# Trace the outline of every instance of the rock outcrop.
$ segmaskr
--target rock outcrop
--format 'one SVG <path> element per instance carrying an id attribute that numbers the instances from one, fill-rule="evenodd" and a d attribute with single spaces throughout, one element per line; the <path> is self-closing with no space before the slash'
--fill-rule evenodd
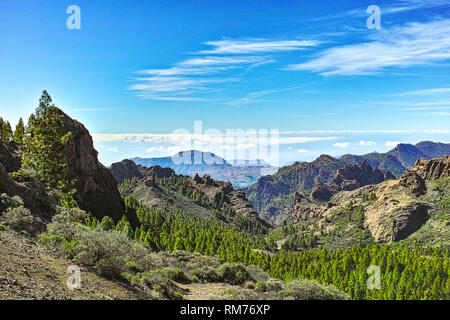
<path id="1" fill-rule="evenodd" d="M 70 117 L 62 111 L 58 110 L 60 120 L 62 121 L 65 131 L 72 133 L 72 138 L 65 150 L 68 163 L 69 176 L 76 181 L 76 199 L 80 208 L 100 219 L 105 216 L 109 216 L 117 222 L 125 213 L 125 206 L 118 190 L 118 186 L 117 182 L 109 170 L 98 161 L 98 154 L 93 145 L 92 137 L 84 125 Z M 128 217 L 132 225 L 138 223 L 135 216 Z"/>
<path id="2" fill-rule="evenodd" d="M 134 178 L 136 178 L 141 179 L 143 176 L 137 165 L 132 161 L 127 159 L 124 160 L 120 162 L 114 163 L 113 163 L 109 169 L 112 174 L 118 183 L 120 184 L 127 180 Z"/>
<path id="3" fill-rule="evenodd" d="M 329 183 L 325 184 L 319 183 L 311 190 L 310 197 L 310 201 L 329 201 L 332 195 L 340 191 L 350 191 L 368 185 L 377 184 L 386 180 L 395 179 L 395 177 L 390 172 L 386 172 L 378 169 L 373 169 L 365 159 L 359 165 L 349 164 L 337 170 L 333 179 Z"/>
<path id="4" fill-rule="evenodd" d="M 294 195 L 294 205 L 292 210 L 291 219 L 294 223 L 311 221 L 313 225 L 326 225 L 330 228 L 344 225 L 346 229 L 341 233 L 350 232 L 354 228 L 362 228 L 368 231 L 373 239 L 377 242 L 388 242 L 398 241 L 409 238 L 425 225 L 428 229 L 439 224 L 440 218 L 429 224 L 429 218 L 442 211 L 442 199 L 448 199 L 449 169 L 450 156 L 430 160 L 420 159 L 411 170 L 406 170 L 399 179 L 391 179 L 375 184 L 371 184 L 349 191 L 340 191 L 333 195 L 327 204 L 306 199 L 297 194 Z M 317 189 L 312 191 L 317 192 L 317 196 L 326 195 L 327 188 L 323 185 L 317 185 Z M 342 180 L 334 179 L 334 183 Z M 366 178 L 365 182 L 372 181 Z M 337 177 L 342 174 L 342 169 Z M 382 177 L 378 174 L 379 180 Z"/>
<path id="5" fill-rule="evenodd" d="M 333 191 L 331 187 L 327 185 L 320 183 L 316 185 L 315 185 L 311 191 L 310 194 L 309 199 L 312 201 L 321 201 L 325 202 L 329 200 L 333 194 Z"/>
<path id="6" fill-rule="evenodd" d="M 424 159 L 418 159 L 415 164 L 416 165 L 410 170 L 420 176 L 425 180 L 437 179 L 445 177 L 450 177 L 450 156 L 448 155 L 441 158 L 431 159 L 432 160 Z"/>

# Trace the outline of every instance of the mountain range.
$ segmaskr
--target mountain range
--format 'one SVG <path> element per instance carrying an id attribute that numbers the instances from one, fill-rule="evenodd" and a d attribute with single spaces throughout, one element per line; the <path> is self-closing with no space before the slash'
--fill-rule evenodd
<path id="1" fill-rule="evenodd" d="M 316 299 L 347 298 L 346 294 L 355 299 L 382 298 L 394 291 L 397 282 L 408 288 L 414 287 L 407 297 L 446 298 L 447 281 L 446 270 L 450 240 L 449 216 L 450 156 L 426 160 L 448 152 L 448 144 L 425 142 L 414 145 L 401 145 L 385 154 L 370 154 L 351 161 L 324 155 L 311 162 L 299 162 L 280 168 L 276 174 L 261 177 L 257 183 L 243 190 L 234 188 L 230 182 L 213 180 L 208 174 L 188 176 L 177 174 L 174 169 L 155 165 L 145 167 L 128 160 L 113 164 L 108 170 L 98 160 L 91 136 L 85 127 L 54 106 L 50 106 L 51 126 L 68 139 L 62 149 L 55 148 L 50 151 L 63 156 L 68 181 L 72 181 L 73 191 L 64 191 L 45 183 L 45 179 L 54 173 L 27 166 L 24 155 L 30 147 L 29 140 L 17 145 L 10 137 L 7 143 L 0 143 L 0 270 L 8 270 L 0 280 L 0 298 L 64 299 L 85 297 L 96 298 L 180 299 L 193 290 L 204 293 L 214 288 L 220 288 L 216 299 L 250 297 L 254 299 Z M 364 290 L 355 292 L 355 288 L 365 288 L 367 267 L 371 264 L 383 264 L 388 254 L 391 267 L 385 279 L 393 279 L 381 293 Z M 81 295 L 61 290 L 60 281 L 66 267 L 74 263 L 83 267 L 83 286 L 88 290 Z M 236 168 L 213 154 L 187 152 L 189 161 L 201 155 L 199 166 Z M 389 162 L 408 167 L 415 160 L 414 166 L 397 178 L 390 172 L 376 167 Z M 317 279 L 316 275 L 337 286 L 343 293 L 307 279 Z M 46 148 L 34 151 L 42 165 L 47 158 Z M 42 133 L 44 138 L 52 139 L 51 131 Z M 335 266 L 339 266 L 340 277 L 336 277 Z M 268 272 L 281 280 L 274 279 L 264 272 Z M 407 244 L 397 251 L 396 245 Z M 48 111 L 38 117 L 49 117 Z M 421 275 L 421 270 L 427 270 L 428 275 Z M 71 194 L 74 201 L 65 201 Z"/>
<path id="2" fill-rule="evenodd" d="M 395 177 L 399 177 L 403 174 L 405 170 L 411 168 L 419 158 L 428 159 L 440 157 L 450 154 L 450 144 L 427 141 L 423 141 L 414 145 L 410 144 L 399 144 L 393 149 L 385 153 L 371 153 L 364 155 L 354 155 L 348 154 L 344 155 L 339 158 L 335 158 L 328 155 L 322 155 L 311 162 L 296 162 L 292 165 L 281 167 L 274 175 L 260 177 L 257 182 L 244 188 L 248 198 L 253 204 L 262 217 L 272 222 L 281 216 L 289 215 L 289 211 L 293 204 L 294 199 L 292 195 L 296 192 L 308 196 L 313 188 L 317 185 L 330 183 L 335 177 L 337 170 L 347 165 L 358 165 L 365 160 L 372 168 L 391 173 Z"/>

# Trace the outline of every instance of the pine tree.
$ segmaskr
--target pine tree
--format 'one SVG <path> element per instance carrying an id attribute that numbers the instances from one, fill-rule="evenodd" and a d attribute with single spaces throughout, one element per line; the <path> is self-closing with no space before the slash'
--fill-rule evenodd
<path id="1" fill-rule="evenodd" d="M 13 135 L 13 141 L 19 145 L 22 145 L 23 143 L 24 138 L 25 134 L 25 127 L 22 118 L 20 118 Z"/>
<path id="2" fill-rule="evenodd" d="M 24 140 L 23 166 L 35 170 L 38 177 L 48 188 L 59 190 L 68 195 L 69 199 L 63 200 L 70 203 L 73 192 L 73 182 L 69 181 L 67 163 L 65 152 L 65 148 L 72 136 L 71 132 L 65 132 L 62 121 L 59 118 L 58 109 L 52 104 L 52 100 L 48 93 L 44 90 L 39 101 L 39 105 L 34 114 L 30 115 L 26 134 Z"/>
<path id="3" fill-rule="evenodd" d="M 4 144 L 4 145 L 8 144 L 11 140 L 12 134 L 11 126 L 9 122 L 8 121 L 4 121 L 0 116 L 0 142 Z"/>

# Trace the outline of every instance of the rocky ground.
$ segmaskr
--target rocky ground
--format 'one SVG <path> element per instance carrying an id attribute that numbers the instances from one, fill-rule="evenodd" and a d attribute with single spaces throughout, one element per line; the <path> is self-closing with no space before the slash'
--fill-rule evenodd
<path id="1" fill-rule="evenodd" d="M 73 264 L 70 260 L 56 256 L 43 248 L 30 238 L 7 229 L 2 229 L 0 233 L 0 300 L 20 300 L 27 299 L 64 300 L 68 299 L 79 300 L 103 300 L 118 299 L 122 300 L 151 299 L 151 297 L 144 293 L 140 288 L 125 284 L 107 280 L 81 267 L 81 290 L 69 290 L 66 284 L 68 277 L 66 273 L 68 266 Z"/>

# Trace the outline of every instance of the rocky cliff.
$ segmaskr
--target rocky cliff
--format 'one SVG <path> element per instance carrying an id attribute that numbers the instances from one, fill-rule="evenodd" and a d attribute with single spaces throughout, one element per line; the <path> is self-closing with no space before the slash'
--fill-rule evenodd
<path id="1" fill-rule="evenodd" d="M 289 211 L 292 206 L 292 193 L 297 192 L 308 194 L 314 186 L 320 183 L 327 183 L 332 180 L 336 171 L 347 163 L 327 155 L 322 155 L 312 162 L 297 162 L 291 165 L 280 168 L 274 175 L 261 177 L 256 184 L 243 189 L 251 201 L 262 217 L 272 222 L 276 223 L 279 218 L 284 215 L 289 214 Z"/>
<path id="2" fill-rule="evenodd" d="M 312 202 L 300 194 L 295 193 L 293 197 L 294 203 L 290 217 L 293 223 L 304 222 L 312 226 L 320 225 L 326 230 L 333 230 L 338 229 L 341 234 L 338 240 L 345 238 L 348 234 L 357 234 L 353 230 L 367 231 L 375 242 L 389 242 L 398 241 L 409 238 L 422 240 L 423 236 L 415 235 L 420 228 L 423 234 L 431 234 L 433 239 L 440 239 L 439 241 L 449 242 L 448 216 L 444 211 L 449 209 L 442 205 L 442 200 L 448 199 L 450 194 L 449 156 L 441 158 L 429 160 L 419 159 L 411 170 L 406 170 L 402 177 L 398 179 L 392 179 L 376 184 L 372 184 L 349 191 L 341 191 L 331 196 L 327 203 Z M 356 237 L 351 241 L 357 241 Z"/>
<path id="3" fill-rule="evenodd" d="M 340 191 L 350 191 L 367 185 L 376 184 L 391 179 L 396 179 L 389 171 L 387 172 L 371 167 L 366 160 L 357 165 L 349 164 L 337 170 L 333 179 L 328 184 L 318 184 L 311 190 L 310 197 L 311 201 L 328 201 L 332 195 Z"/>
<path id="4" fill-rule="evenodd" d="M 423 179 L 428 180 L 437 179 L 445 177 L 450 177 L 450 156 L 446 156 L 439 159 L 418 159 L 415 164 L 411 171 L 421 176 Z"/>
<path id="5" fill-rule="evenodd" d="M 76 199 L 80 208 L 100 219 L 105 216 L 111 216 L 116 222 L 125 214 L 125 206 L 118 190 L 118 186 L 117 182 L 109 170 L 98 161 L 98 154 L 93 145 L 92 137 L 84 125 L 70 117 L 61 110 L 58 110 L 59 117 L 63 124 L 65 131 L 72 133 L 72 138 L 65 150 L 67 159 L 70 178 L 76 180 Z M 131 224 L 136 222 L 136 217 L 129 217 Z"/>

